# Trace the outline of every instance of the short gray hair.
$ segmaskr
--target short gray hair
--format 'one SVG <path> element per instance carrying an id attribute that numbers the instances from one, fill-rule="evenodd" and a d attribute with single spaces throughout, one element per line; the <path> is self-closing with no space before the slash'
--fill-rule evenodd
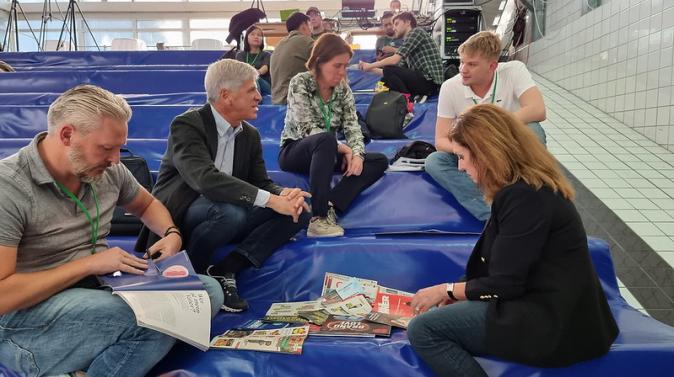
<path id="1" fill-rule="evenodd" d="M 100 126 L 100 121 L 102 117 L 110 118 L 128 123 L 132 113 L 131 109 L 125 99 L 106 90 L 93 85 L 79 85 L 68 90 L 61 95 L 50 105 L 47 116 L 48 118 L 48 134 L 54 134 L 63 124 L 72 124 L 80 132 L 87 134 L 96 128 Z"/>
<path id="2" fill-rule="evenodd" d="M 257 80 L 258 74 L 257 70 L 250 65 L 233 59 L 223 59 L 209 65 L 204 79 L 204 83 L 208 100 L 211 104 L 216 101 L 220 95 L 221 90 L 226 90 L 231 91 L 239 89 L 245 81 L 252 80 Z"/>

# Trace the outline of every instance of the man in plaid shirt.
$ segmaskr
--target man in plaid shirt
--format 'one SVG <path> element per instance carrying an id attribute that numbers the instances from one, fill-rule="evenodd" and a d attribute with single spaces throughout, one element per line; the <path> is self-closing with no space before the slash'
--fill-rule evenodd
<path id="1" fill-rule="evenodd" d="M 444 80 L 442 61 L 438 47 L 433 41 L 428 33 L 421 28 L 417 28 L 417 23 L 413 14 L 409 12 L 402 12 L 393 18 L 395 33 L 394 38 L 404 38 L 403 44 L 392 56 L 373 63 L 359 62 L 359 69 L 383 75 L 382 81 L 389 89 L 414 96 L 422 96 L 435 95 Z"/>

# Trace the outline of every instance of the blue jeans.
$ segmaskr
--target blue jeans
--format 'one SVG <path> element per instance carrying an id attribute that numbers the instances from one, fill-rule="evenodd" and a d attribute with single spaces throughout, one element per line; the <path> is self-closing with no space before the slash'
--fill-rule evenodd
<path id="1" fill-rule="evenodd" d="M 425 165 L 425 171 L 442 187 L 451 193 L 462 206 L 477 219 L 484 221 L 488 219 L 490 215 L 490 208 L 484 200 L 483 195 L 477 186 L 466 173 L 458 170 L 458 160 L 456 155 L 445 152 L 439 151 L 431 154 L 426 158 Z M 539 138 L 544 145 L 546 144 L 546 136 L 543 129 L 538 122 L 528 123 L 530 128 Z"/>
<path id="2" fill-rule="evenodd" d="M 271 94 L 271 84 L 264 79 L 262 78 L 258 78 L 257 82 L 258 88 L 262 96 Z"/>
<path id="3" fill-rule="evenodd" d="M 190 205 L 184 219 L 185 229 L 188 241 L 187 251 L 197 272 L 203 272 L 210 264 L 210 259 L 217 248 L 233 242 L 239 242 L 235 250 L 247 259 L 256 267 L 260 267 L 265 260 L 275 251 L 309 223 L 311 215 L 305 212 L 301 214 L 297 223 L 293 222 L 291 217 L 279 214 L 269 208 L 253 207 L 246 207 L 228 203 L 218 202 L 213 202 L 201 195 Z"/>
<path id="4" fill-rule="evenodd" d="M 26 376 L 37 376 L 62 374 L 84 369 L 89 377 L 108 376 L 143 376 L 174 346 L 175 338 L 147 328 L 137 326 L 135 315 L 128 305 L 120 298 L 111 294 L 108 290 L 74 288 L 63 291 L 32 307 L 0 316 L 0 363 Z M 220 285 L 210 277 L 200 276 L 210 297 L 212 317 L 218 312 L 223 301 L 223 294 Z"/>
<path id="5" fill-rule="evenodd" d="M 486 316 L 488 303 L 480 301 L 463 301 L 431 310 L 414 318 L 410 323 L 408 329 L 408 337 L 412 346 L 417 353 L 431 368 L 437 376 L 466 377 L 486 377 L 487 375 L 472 355 L 483 355 L 487 353 L 486 334 Z"/>

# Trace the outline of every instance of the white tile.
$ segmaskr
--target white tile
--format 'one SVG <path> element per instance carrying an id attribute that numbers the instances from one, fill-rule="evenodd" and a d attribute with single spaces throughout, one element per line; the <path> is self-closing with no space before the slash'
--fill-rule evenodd
<path id="1" fill-rule="evenodd" d="M 592 193 L 596 195 L 597 197 L 601 199 L 614 198 L 621 198 L 621 197 L 617 192 L 610 188 L 591 188 Z M 603 187 L 606 187 L 605 183 Z"/>
<path id="2" fill-rule="evenodd" d="M 674 199 L 652 199 L 653 203 L 655 203 L 658 207 L 658 208 L 666 210 L 674 210 Z"/>
<path id="3" fill-rule="evenodd" d="M 635 198 L 633 199 L 626 199 L 634 208 L 639 209 L 656 209 L 661 208 L 653 202 L 651 200 L 643 198 Z"/>
<path id="4" fill-rule="evenodd" d="M 637 209 L 629 210 L 624 210 L 616 209 L 612 211 L 624 222 L 648 222 L 649 220 L 641 213 Z"/>
<path id="5" fill-rule="evenodd" d="M 644 195 L 639 190 L 632 188 L 614 188 L 615 191 L 620 197 L 628 199 L 640 198 L 644 198 Z"/>
<path id="6" fill-rule="evenodd" d="M 674 250 L 674 241 L 670 237 L 664 236 L 643 236 L 642 239 L 652 248 L 656 251 L 669 251 Z"/>
<path id="7" fill-rule="evenodd" d="M 620 292 L 621 295 L 630 306 L 636 309 L 643 309 L 643 307 L 641 303 L 631 294 L 627 288 L 622 288 L 621 287 Z"/>
<path id="8" fill-rule="evenodd" d="M 674 188 L 674 180 L 668 179 L 650 179 L 650 182 L 654 184 L 657 187 L 662 189 L 667 188 Z"/>
<path id="9" fill-rule="evenodd" d="M 601 179 L 593 178 L 580 178 L 576 174 L 576 178 L 579 178 L 579 179 L 585 187 L 592 189 L 597 189 L 608 188 L 608 186 Z"/>
<path id="10" fill-rule="evenodd" d="M 617 178 L 602 178 L 602 179 L 607 185 L 607 186 L 615 189 L 620 188 L 631 188 L 632 186 L 627 182 L 623 179 Z"/>
<path id="11" fill-rule="evenodd" d="M 658 253 L 670 266 L 674 267 L 674 251 L 668 251 L 664 252 L 658 252 Z"/>
<path id="12" fill-rule="evenodd" d="M 613 210 L 628 209 L 635 209 L 635 207 L 626 200 L 624 199 L 606 199 L 601 201 L 607 206 L 607 207 Z"/>
<path id="13" fill-rule="evenodd" d="M 665 236 L 661 229 L 651 223 L 647 222 L 625 222 L 635 233 L 641 237 L 646 236 Z"/>
<path id="14" fill-rule="evenodd" d="M 652 199 L 668 199 L 669 197 L 668 195 L 661 190 L 657 188 L 639 188 L 641 189 L 637 189 L 642 193 L 645 198 Z"/>
<path id="15" fill-rule="evenodd" d="M 664 234 L 670 236 L 674 236 L 674 222 L 658 222 L 654 223 Z"/>
<path id="16" fill-rule="evenodd" d="M 657 209 L 659 210 L 640 210 L 639 212 L 647 219 L 652 222 L 665 222 L 674 221 L 674 218 L 670 215 L 668 211 Z"/>

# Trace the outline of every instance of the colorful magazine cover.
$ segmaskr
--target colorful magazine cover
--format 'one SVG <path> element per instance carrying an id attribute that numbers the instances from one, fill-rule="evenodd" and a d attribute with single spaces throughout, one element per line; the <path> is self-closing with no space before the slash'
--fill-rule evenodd
<path id="1" fill-rule="evenodd" d="M 353 278 L 359 283 L 362 288 L 362 293 L 369 302 L 374 302 L 378 289 L 377 281 L 352 277 L 329 272 L 328 271 L 325 275 L 321 295 L 323 297 L 334 297 L 335 291 L 343 285 L 348 284 Z M 343 299 L 347 297 L 342 297 Z"/>
<path id="2" fill-rule="evenodd" d="M 323 325 L 319 326 L 314 325 L 310 325 L 309 331 L 310 335 L 321 336 L 333 336 L 356 337 L 374 337 L 376 336 L 389 337 L 391 332 L 391 326 L 389 325 L 371 322 L 359 317 L 354 317 L 330 316 Z"/>
<path id="3" fill-rule="evenodd" d="M 309 326 L 299 326 L 297 327 L 289 327 L 265 330 L 228 330 L 223 334 L 215 337 L 211 342 L 211 348 L 221 349 L 246 350 L 293 354 L 301 354 L 303 345 L 309 332 Z"/>

